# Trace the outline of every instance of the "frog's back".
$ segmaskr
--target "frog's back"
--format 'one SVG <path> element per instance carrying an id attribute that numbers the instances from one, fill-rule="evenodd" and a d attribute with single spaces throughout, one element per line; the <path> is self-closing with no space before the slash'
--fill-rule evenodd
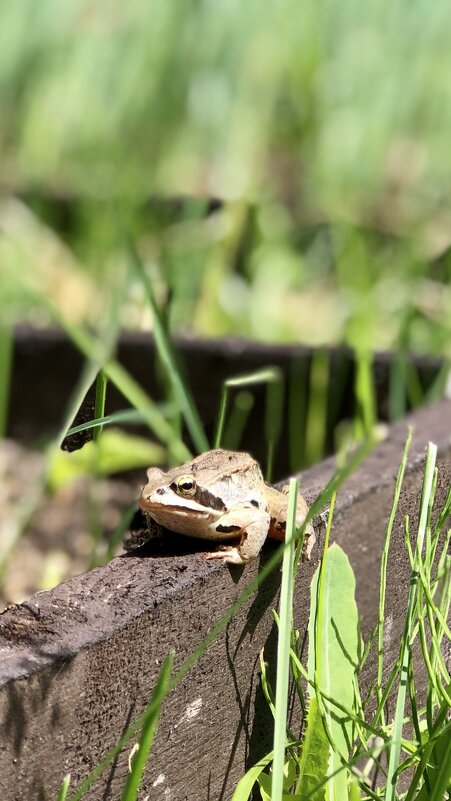
<path id="1" fill-rule="evenodd" d="M 247 466 L 251 467 L 255 466 L 260 470 L 258 463 L 250 454 L 246 452 L 234 451 L 218 448 L 201 453 L 195 457 L 190 464 L 193 474 L 203 471 L 234 472 L 235 470 L 242 469 Z"/>

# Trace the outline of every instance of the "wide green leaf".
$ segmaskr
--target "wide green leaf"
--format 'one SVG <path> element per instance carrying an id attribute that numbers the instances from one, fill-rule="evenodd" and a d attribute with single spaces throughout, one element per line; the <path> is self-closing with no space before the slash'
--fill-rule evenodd
<path id="1" fill-rule="evenodd" d="M 316 696 L 312 696 L 307 716 L 305 736 L 304 737 L 299 765 L 299 773 L 300 779 L 297 786 L 297 790 L 302 798 L 308 797 L 313 801 L 324 801 L 326 788 L 324 784 L 315 792 L 313 792 L 327 774 L 329 758 L 329 743 L 318 704 Z"/>
<path id="2" fill-rule="evenodd" d="M 271 751 L 257 763 L 249 769 L 239 782 L 234 791 L 231 801 L 248 801 L 255 783 L 268 765 L 272 762 L 273 754 Z"/>
<path id="3" fill-rule="evenodd" d="M 116 472 L 162 463 L 165 458 L 165 449 L 161 446 L 144 438 L 127 434 L 117 429 L 110 429 L 102 433 L 98 440 L 87 442 L 81 449 L 71 452 L 59 450 L 55 451 L 52 457 L 48 478 L 49 484 L 52 489 L 56 489 L 84 475 L 91 474 L 98 476 L 110 475 Z"/>
<path id="4" fill-rule="evenodd" d="M 355 675 L 361 654 L 361 640 L 357 607 L 355 599 L 355 578 L 347 556 L 337 544 L 333 544 L 328 550 L 314 576 L 311 587 L 311 611 L 309 625 L 309 647 L 308 674 L 318 691 L 333 699 L 346 709 L 355 711 L 356 705 Z M 328 794 L 330 801 L 342 801 L 348 794 L 347 771 L 340 768 L 348 761 L 350 746 L 353 740 L 353 723 L 349 716 L 327 700 L 321 695 L 317 695 L 324 712 L 327 729 L 333 746 L 330 750 L 329 769 L 332 776 L 328 783 Z M 311 686 L 308 692 L 313 693 Z"/>

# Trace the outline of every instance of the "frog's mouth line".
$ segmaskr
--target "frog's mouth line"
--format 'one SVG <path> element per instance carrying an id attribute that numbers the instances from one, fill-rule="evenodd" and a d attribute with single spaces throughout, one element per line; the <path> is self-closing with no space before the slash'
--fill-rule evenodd
<path id="1" fill-rule="evenodd" d="M 215 514 L 215 510 L 207 510 L 195 509 L 191 507 L 181 507 L 176 505 L 164 504 L 142 500 L 141 499 L 139 505 L 142 510 L 149 512 L 160 510 L 176 515 L 185 516 L 188 514 L 193 517 L 202 519 L 210 517 Z"/>

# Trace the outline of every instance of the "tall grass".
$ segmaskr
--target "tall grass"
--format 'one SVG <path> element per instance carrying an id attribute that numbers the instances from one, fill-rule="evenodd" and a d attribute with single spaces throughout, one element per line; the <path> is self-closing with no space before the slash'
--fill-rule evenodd
<path id="1" fill-rule="evenodd" d="M 296 676 L 302 675 L 307 683 L 309 701 L 302 740 L 296 739 L 288 728 L 285 707 L 271 707 L 277 722 L 274 750 L 249 771 L 236 788 L 232 801 L 244 801 L 249 798 L 254 784 L 258 782 L 263 801 L 278 801 L 282 798 L 310 799 L 369 800 L 391 801 L 395 799 L 442 799 L 451 788 L 450 736 L 449 711 L 451 707 L 449 666 L 445 665 L 442 652 L 443 641 L 451 636 L 447 622 L 451 600 L 451 562 L 448 549 L 451 532 L 444 529 L 451 505 L 451 492 L 446 498 L 433 527 L 430 520 L 436 487 L 436 446 L 429 444 L 425 466 L 418 527 L 412 548 L 407 517 L 405 521 L 406 549 L 411 564 L 411 580 L 406 589 L 404 630 L 396 663 L 383 669 L 385 644 L 384 600 L 386 591 L 386 563 L 410 442 L 409 436 L 400 467 L 383 551 L 379 616 L 376 628 L 363 652 L 354 593 L 355 582 L 347 557 L 336 544 L 327 548 L 333 513 L 332 500 L 322 561 L 312 582 L 309 630 L 309 657 L 306 669 L 295 646 L 291 653 L 294 687 L 300 689 Z M 372 647 L 377 647 L 377 675 L 369 677 L 370 695 L 361 702 L 358 679 Z M 279 620 L 279 636 L 284 643 L 293 615 L 289 608 Z M 414 678 L 421 678 L 426 687 L 420 699 Z M 286 758 L 276 766 L 276 756 L 282 751 Z M 264 772 L 272 763 L 272 783 Z M 276 716 L 284 712 L 283 726 Z M 370 697 L 377 708 L 371 712 Z M 284 763 L 284 779 L 280 774 Z M 306 702 L 300 697 L 302 709 Z M 401 780 L 405 789 L 399 790 Z"/>
<path id="2" fill-rule="evenodd" d="M 3 265 L 13 259 L 23 273 L 38 274 L 42 286 L 69 311 L 92 323 L 103 316 L 110 289 L 123 290 L 120 268 L 124 261 L 122 231 L 126 227 L 163 295 L 169 291 L 171 326 L 212 335 L 236 333 L 260 339 L 325 344 L 345 340 L 369 360 L 377 348 L 450 354 L 450 266 L 446 217 L 451 183 L 447 155 L 451 117 L 450 88 L 446 80 L 451 60 L 446 34 L 451 21 L 448 3 L 438 0 L 432 9 L 424 2 L 366 2 L 267 2 L 264 13 L 256 0 L 239 9 L 232 0 L 217 6 L 134 1 L 111 21 L 102 4 L 94 1 L 87 15 L 84 0 L 75 0 L 69 7 L 60 0 L 37 3 L 6 4 L 0 38 L 1 180 L 6 189 L 0 245 Z M 120 310 L 122 326 L 137 327 L 145 317 L 146 290 L 136 282 Z M 4 285 L 0 289 L 0 304 L 10 318 L 42 319 L 42 310 L 27 306 Z M 400 360 L 393 377 L 392 415 L 402 414 L 405 394 L 404 367 Z M 67 275 L 77 288 L 65 295 L 58 280 Z M 62 246 L 52 270 L 55 240 Z M 409 377 L 409 394 L 415 398 L 415 378 Z"/>
<path id="3" fill-rule="evenodd" d="M 266 385 L 265 423 L 264 430 L 264 438 L 267 448 L 267 457 L 265 469 L 265 476 L 267 481 L 271 480 L 274 451 L 280 437 L 282 424 L 283 410 L 283 377 L 280 369 L 275 367 L 269 367 L 249 374 L 227 379 L 223 385 L 219 407 L 214 443 L 216 448 L 220 446 L 223 438 L 227 407 L 231 390 L 236 389 L 242 390 L 246 388 L 261 384 Z"/>

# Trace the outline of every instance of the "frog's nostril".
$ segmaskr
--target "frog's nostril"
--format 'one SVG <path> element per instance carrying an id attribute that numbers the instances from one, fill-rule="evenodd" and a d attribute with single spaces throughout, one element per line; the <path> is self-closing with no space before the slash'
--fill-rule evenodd
<path id="1" fill-rule="evenodd" d="M 166 490 L 164 487 L 161 487 L 156 490 L 157 494 L 161 495 L 165 494 Z"/>

